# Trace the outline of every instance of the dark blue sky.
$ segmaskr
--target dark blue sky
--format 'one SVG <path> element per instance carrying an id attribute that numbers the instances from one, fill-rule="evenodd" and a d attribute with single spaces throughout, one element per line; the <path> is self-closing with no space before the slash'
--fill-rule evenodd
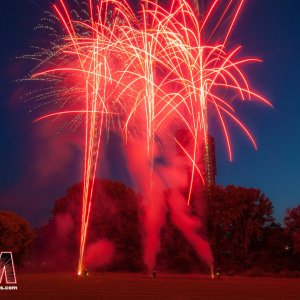
<path id="1" fill-rule="evenodd" d="M 260 91 L 272 101 L 275 109 L 270 109 L 259 104 L 251 103 L 241 110 L 240 114 L 252 130 L 257 139 L 259 148 L 257 152 L 253 150 L 245 138 L 236 131 L 232 132 L 235 146 L 234 162 L 230 164 L 222 153 L 223 144 L 217 141 L 218 165 L 218 183 L 225 184 L 232 183 L 243 186 L 260 188 L 274 203 L 276 217 L 280 222 L 284 214 L 285 209 L 300 204 L 299 177 L 300 153 L 300 120 L 298 115 L 300 106 L 300 92 L 299 88 L 300 80 L 299 70 L 300 66 L 300 36 L 299 32 L 300 24 L 299 14 L 300 10 L 300 2 L 292 0 L 285 1 L 275 0 L 248 0 L 235 31 L 234 40 L 242 45 L 245 53 L 261 57 L 265 62 L 250 67 L 248 73 L 254 88 Z"/>
<path id="2" fill-rule="evenodd" d="M 300 122 L 298 116 L 300 105 L 300 77 L 299 73 L 300 63 L 300 2 L 293 0 L 248 0 L 239 20 L 231 40 L 233 45 L 240 43 L 243 47 L 242 53 L 262 58 L 265 62 L 249 66 L 247 72 L 253 87 L 273 102 L 274 110 L 256 102 L 236 104 L 238 113 L 255 135 L 259 147 L 258 152 L 254 150 L 244 135 L 234 125 L 230 126 L 234 152 L 234 161 L 229 163 L 223 137 L 218 123 L 212 118 L 210 128 L 216 138 L 217 152 L 217 167 L 218 171 L 217 182 L 224 185 L 229 184 L 260 188 L 273 202 L 277 219 L 281 221 L 286 208 L 300 204 L 299 180 L 300 153 Z M 18 100 L 22 92 L 12 81 L 25 75 L 28 70 L 26 62 L 14 58 L 27 52 L 37 35 L 32 28 L 38 23 L 43 9 L 50 8 L 50 0 L 16 0 L 12 1 L 2 0 L 0 6 L 0 34 L 1 38 L 0 49 L 1 53 L 0 62 L 0 209 L 12 209 L 28 218 L 36 224 L 46 221 L 54 199 L 64 194 L 66 187 L 81 179 L 79 151 L 70 144 L 66 134 L 50 134 L 46 127 L 31 124 L 33 118 L 28 112 L 29 106 Z M 44 157 L 47 166 L 47 171 L 42 163 Z M 50 156 L 51 150 L 56 153 L 55 157 Z M 44 175 L 38 172 L 43 169 Z M 74 161 L 79 162 L 76 167 Z"/>

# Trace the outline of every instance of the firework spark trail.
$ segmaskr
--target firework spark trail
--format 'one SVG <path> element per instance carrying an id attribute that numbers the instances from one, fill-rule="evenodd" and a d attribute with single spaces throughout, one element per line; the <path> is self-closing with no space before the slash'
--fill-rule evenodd
<path id="1" fill-rule="evenodd" d="M 230 160 L 232 159 L 232 148 L 225 116 L 236 123 L 256 147 L 255 141 L 249 130 L 237 117 L 230 100 L 236 95 L 243 100 L 253 98 L 266 104 L 271 105 L 265 98 L 252 91 L 242 68 L 247 63 L 260 61 L 254 58 L 239 58 L 240 47 L 236 47 L 228 51 L 227 43 L 245 0 L 238 0 L 234 6 L 232 0 L 212 1 L 207 13 L 199 20 L 197 7 L 196 14 L 186 0 L 173 1 L 167 11 L 155 1 L 143 1 L 138 18 L 125 0 L 104 0 L 95 5 L 92 0 L 88 0 L 85 20 L 80 18 L 79 14 L 68 8 L 64 0 L 59 0 L 54 10 L 65 31 L 64 36 L 45 60 L 41 62 L 32 77 L 36 80 L 42 79 L 57 83 L 64 104 L 68 106 L 74 97 L 79 98 L 76 102 L 79 107 L 67 109 L 42 116 L 37 120 L 42 120 L 52 117 L 71 115 L 84 115 L 85 139 L 80 254 L 77 273 L 82 273 L 84 255 L 93 195 L 94 181 L 100 154 L 100 145 L 104 130 L 108 132 L 117 119 L 119 127 L 115 128 L 128 144 L 128 164 L 144 163 L 144 167 L 134 175 L 150 205 L 153 198 L 162 199 L 162 191 L 166 186 L 159 178 L 158 170 L 154 170 L 154 158 L 157 154 L 158 140 L 165 144 L 176 144 L 181 148 L 192 171 L 187 202 L 190 203 L 195 177 L 199 176 L 203 180 L 203 167 L 198 165 L 199 158 L 203 160 L 202 153 L 208 131 L 208 114 L 210 110 L 215 109 L 223 129 Z M 174 137 L 174 128 L 185 128 L 192 137 L 191 147 L 187 147 Z M 139 140 L 140 162 L 134 162 L 134 144 Z M 227 30 L 222 29 L 223 20 L 231 16 Z M 47 90 L 41 97 L 53 97 L 53 92 Z M 146 171 L 149 183 L 141 182 Z M 159 229 L 163 225 L 157 224 L 156 235 Z M 153 181 L 159 189 L 154 191 Z M 175 215 L 179 215 L 174 204 Z M 167 159 L 169 153 L 164 153 Z"/>
<path id="2" fill-rule="evenodd" d="M 85 26 L 91 30 L 92 40 L 80 37 L 76 34 L 75 27 L 64 2 L 60 0 L 61 10 L 56 5 L 54 7 L 66 29 L 71 43 L 68 48 L 72 48 L 69 52 L 77 56 L 80 68 L 78 71 L 84 73 L 86 89 L 85 108 L 85 150 L 83 187 L 82 210 L 80 252 L 78 267 L 78 274 L 82 273 L 84 251 L 85 249 L 92 200 L 95 176 L 98 159 L 104 120 L 108 109 L 107 89 L 110 87 L 112 79 L 110 74 L 111 68 L 107 59 L 110 50 L 104 44 L 109 44 L 110 37 L 105 36 L 102 31 L 103 27 L 97 25 L 104 23 L 101 19 L 101 14 L 98 15 L 98 23 L 94 22 L 91 2 L 90 1 L 91 24 Z M 70 70 L 64 68 L 65 72 Z"/>

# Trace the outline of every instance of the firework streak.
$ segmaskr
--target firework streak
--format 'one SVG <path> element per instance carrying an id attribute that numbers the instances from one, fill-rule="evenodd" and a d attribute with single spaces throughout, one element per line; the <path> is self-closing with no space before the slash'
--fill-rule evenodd
<path id="1" fill-rule="evenodd" d="M 91 0 L 87 0 L 81 13 L 69 9 L 67 1 L 59 0 L 54 6 L 55 18 L 63 27 L 64 33 L 44 58 L 32 76 L 34 80 L 50 81 L 55 88 L 55 92 L 60 98 L 62 110 L 42 116 L 38 120 L 53 117 L 71 115 L 78 120 L 82 118 L 85 130 L 85 140 L 82 209 L 80 250 L 78 274 L 82 274 L 84 253 L 86 244 L 96 170 L 98 164 L 103 134 L 113 130 L 117 131 L 124 141 L 124 147 L 131 149 L 138 146 L 143 159 L 149 161 L 148 170 L 149 174 L 142 190 L 150 197 L 155 197 L 152 191 L 152 181 L 160 181 L 152 166 L 159 144 L 172 143 L 181 149 L 191 168 L 188 197 L 185 201 L 190 202 L 195 176 L 204 181 L 198 159 L 205 143 L 208 131 L 207 113 L 214 109 L 219 119 L 224 132 L 230 160 L 232 159 L 231 141 L 225 121 L 226 116 L 238 125 L 256 148 L 255 140 L 244 124 L 238 119 L 232 106 L 232 99 L 237 98 L 244 100 L 254 99 L 271 105 L 267 100 L 250 89 L 247 79 L 242 70 L 244 64 L 261 61 L 255 58 L 240 58 L 240 46 L 228 50 L 227 43 L 244 2 L 231 0 L 211 1 L 206 13 L 200 18 L 198 14 L 200 8 L 193 9 L 185 0 L 174 0 L 167 10 L 155 2 L 147 1 L 141 2 L 141 11 L 136 15 L 125 0 L 103 0 L 96 4 Z M 184 128 L 192 140 L 191 146 L 187 147 L 173 133 L 179 128 Z M 50 88 L 42 97 L 50 97 L 54 95 Z M 134 155 L 128 155 L 128 164 L 134 163 Z"/>

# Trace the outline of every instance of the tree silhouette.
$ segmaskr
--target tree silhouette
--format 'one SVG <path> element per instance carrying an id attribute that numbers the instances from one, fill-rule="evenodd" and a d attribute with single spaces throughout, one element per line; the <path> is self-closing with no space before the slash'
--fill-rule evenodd
<path id="1" fill-rule="evenodd" d="M 285 228 L 288 235 L 291 238 L 293 251 L 296 254 L 300 255 L 300 205 L 297 206 L 297 207 L 290 209 L 287 210 L 286 215 L 284 219 Z"/>
<path id="2" fill-rule="evenodd" d="M 94 197 L 92 203 L 87 247 L 92 244 L 100 240 L 107 240 L 114 244 L 116 252 L 113 261 L 110 265 L 110 270 L 120 270 L 133 271 L 142 269 L 142 239 L 139 222 L 138 205 L 139 204 L 138 197 L 133 190 L 127 187 L 123 183 L 107 180 L 95 180 Z M 82 183 L 78 183 L 68 189 L 67 194 L 56 201 L 51 218 L 47 225 L 39 229 L 38 236 L 38 241 L 36 247 L 40 262 L 44 262 L 45 268 L 56 269 L 73 269 L 77 262 L 80 236 Z"/>
<path id="3" fill-rule="evenodd" d="M 20 264 L 23 258 L 32 244 L 35 236 L 33 230 L 27 221 L 13 212 L 3 211 L 0 214 L 0 251 L 9 251 L 13 252 L 14 261 L 18 264 Z"/>
<path id="4" fill-rule="evenodd" d="M 211 188 L 209 200 L 207 204 L 208 221 L 207 230 L 215 256 L 217 265 L 226 265 L 230 268 L 244 269 L 252 266 L 254 262 L 254 252 L 258 250 L 259 246 L 262 242 L 265 228 L 274 223 L 272 203 L 259 189 L 238 187 L 230 185 L 226 187 L 216 186 Z"/>

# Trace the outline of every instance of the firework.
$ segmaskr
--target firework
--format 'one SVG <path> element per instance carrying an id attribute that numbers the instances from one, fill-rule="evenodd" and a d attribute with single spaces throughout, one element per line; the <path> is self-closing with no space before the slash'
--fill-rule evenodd
<path id="1" fill-rule="evenodd" d="M 60 0 L 54 6 L 55 18 L 63 26 L 64 32 L 58 39 L 53 48 L 45 57 L 40 56 L 41 62 L 32 76 L 35 80 L 50 81 L 54 87 L 40 95 L 43 99 L 52 97 L 59 98 L 64 109 L 42 116 L 38 120 L 69 115 L 83 122 L 85 131 L 84 163 L 80 251 L 78 267 L 78 275 L 83 271 L 83 261 L 92 203 L 95 176 L 99 158 L 103 133 L 114 129 L 123 139 L 129 150 L 138 146 L 141 161 L 136 160 L 136 154 L 128 156 L 128 163 L 137 165 L 144 160 L 145 168 L 139 172 L 148 173 L 143 182 L 137 179 L 145 196 L 151 202 L 153 198 L 158 197 L 152 185 L 155 181 L 159 186 L 160 194 L 164 187 L 158 172 L 154 170 L 154 158 L 161 144 L 176 144 L 183 152 L 191 168 L 188 197 L 185 201 L 190 202 L 195 177 L 199 176 L 204 183 L 202 167 L 197 163 L 202 154 L 208 132 L 208 114 L 214 109 L 220 121 L 224 132 L 230 161 L 232 157 L 230 137 L 226 123 L 226 116 L 237 123 L 256 148 L 255 140 L 248 129 L 236 115 L 231 100 L 237 97 L 243 100 L 254 99 L 271 105 L 265 98 L 251 90 L 242 68 L 247 63 L 261 61 L 255 58 L 240 58 L 240 46 L 228 49 L 227 43 L 244 2 L 228 0 L 220 1 L 212 1 L 207 13 L 199 18 L 199 6 L 194 10 L 186 0 L 173 1 L 168 9 L 163 8 L 155 1 L 142 1 L 140 13 L 135 14 L 126 1 L 106 0 L 95 3 L 91 0 L 87 1 L 83 18 L 74 10 L 68 9 L 66 1 Z M 175 133 L 178 128 L 184 128 L 191 137 L 192 143 L 187 147 L 175 137 Z M 191 235 L 190 239 L 196 243 L 197 238 Z M 138 170 L 134 175 L 141 178 Z"/>

